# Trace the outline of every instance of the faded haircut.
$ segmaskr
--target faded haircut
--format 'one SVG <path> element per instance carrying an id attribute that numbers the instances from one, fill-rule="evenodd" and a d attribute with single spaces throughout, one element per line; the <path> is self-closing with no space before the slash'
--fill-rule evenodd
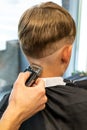
<path id="1" fill-rule="evenodd" d="M 70 14 L 64 8 L 60 6 L 55 3 L 51 2 L 46 2 L 28 9 L 24 12 L 20 19 L 18 27 L 18 34 L 21 45 L 22 50 L 24 51 L 25 55 L 29 56 L 33 58 L 41 58 L 46 56 L 49 55 L 55 51 L 56 51 L 58 44 L 55 48 L 55 44 L 58 40 L 59 41 L 64 38 L 69 38 L 69 39 L 73 37 L 74 40 L 76 33 L 75 21 L 74 23 L 74 21 Z"/>

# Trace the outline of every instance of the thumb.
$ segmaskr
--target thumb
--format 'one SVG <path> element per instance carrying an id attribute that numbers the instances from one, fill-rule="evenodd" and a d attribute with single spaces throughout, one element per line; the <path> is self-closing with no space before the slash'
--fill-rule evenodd
<path id="1" fill-rule="evenodd" d="M 35 83 L 37 86 L 37 87 L 41 87 L 45 88 L 45 82 L 42 78 L 38 78 Z"/>
<path id="2" fill-rule="evenodd" d="M 21 84 L 25 84 L 26 81 L 30 75 L 31 74 L 27 71 L 25 72 L 21 72 L 18 77 L 16 81 L 16 82 L 20 82 Z"/>

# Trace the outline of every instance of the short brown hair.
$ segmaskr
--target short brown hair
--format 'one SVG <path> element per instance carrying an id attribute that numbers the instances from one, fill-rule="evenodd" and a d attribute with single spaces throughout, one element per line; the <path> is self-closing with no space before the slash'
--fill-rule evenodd
<path id="1" fill-rule="evenodd" d="M 47 3 L 42 3 L 42 4 L 38 6 L 34 6 L 33 8 L 29 9 L 26 10 L 22 16 L 19 22 L 18 31 L 19 41 L 20 39 L 21 45 L 23 50 L 26 55 L 31 57 L 34 58 L 40 58 L 49 55 L 50 51 L 53 47 L 55 42 L 60 40 L 66 37 L 71 37 L 75 38 L 76 32 L 75 22 L 74 21 L 70 14 L 62 7 L 56 4 L 57 3 L 49 2 L 45 2 Z M 45 53 L 45 49 L 46 51 L 48 53 Z"/>

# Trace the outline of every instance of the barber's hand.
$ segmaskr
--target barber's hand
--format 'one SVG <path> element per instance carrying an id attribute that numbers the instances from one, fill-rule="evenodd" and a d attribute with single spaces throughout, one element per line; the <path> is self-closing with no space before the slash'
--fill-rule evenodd
<path id="1" fill-rule="evenodd" d="M 30 117 L 37 112 L 45 108 L 45 103 L 47 102 L 47 98 L 45 94 L 45 85 L 43 80 L 39 78 L 33 86 L 34 87 L 26 87 L 25 84 L 26 81 L 29 76 L 29 72 L 24 72 L 26 73 L 20 73 L 17 79 L 14 84 L 14 86 L 9 99 L 9 107 L 10 105 L 15 112 L 15 109 L 17 114 L 18 112 L 20 119 L 21 120 L 23 121 Z"/>

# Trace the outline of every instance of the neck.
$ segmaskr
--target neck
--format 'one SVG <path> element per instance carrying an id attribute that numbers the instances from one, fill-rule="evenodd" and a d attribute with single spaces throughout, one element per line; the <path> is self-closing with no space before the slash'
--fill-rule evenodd
<path id="1" fill-rule="evenodd" d="M 30 64 L 36 64 L 42 67 L 43 69 L 41 76 L 42 78 L 49 77 L 58 77 L 63 76 L 64 72 L 65 72 L 66 66 L 64 62 L 62 62 L 62 60 L 60 59 L 62 59 L 60 54 L 62 53 L 60 53 L 61 51 L 62 50 L 58 51 L 57 51 L 54 53 L 46 57 L 37 59 L 29 57 L 29 55 L 27 58 Z"/>
<path id="2" fill-rule="evenodd" d="M 51 63 L 47 64 L 47 62 L 37 61 L 35 61 L 35 60 L 31 62 L 31 61 L 30 59 L 30 64 L 34 64 L 38 65 L 42 67 L 42 72 L 40 77 L 44 78 L 49 77 L 58 77 L 63 76 L 62 69 L 61 70 L 61 65 L 56 64 L 55 62 L 55 65 L 53 60 L 53 64 Z"/>
<path id="3" fill-rule="evenodd" d="M 62 73 L 58 70 L 59 69 L 51 66 L 42 66 L 43 70 L 41 76 L 42 77 L 44 78 L 49 77 L 58 77 L 62 76 Z"/>

